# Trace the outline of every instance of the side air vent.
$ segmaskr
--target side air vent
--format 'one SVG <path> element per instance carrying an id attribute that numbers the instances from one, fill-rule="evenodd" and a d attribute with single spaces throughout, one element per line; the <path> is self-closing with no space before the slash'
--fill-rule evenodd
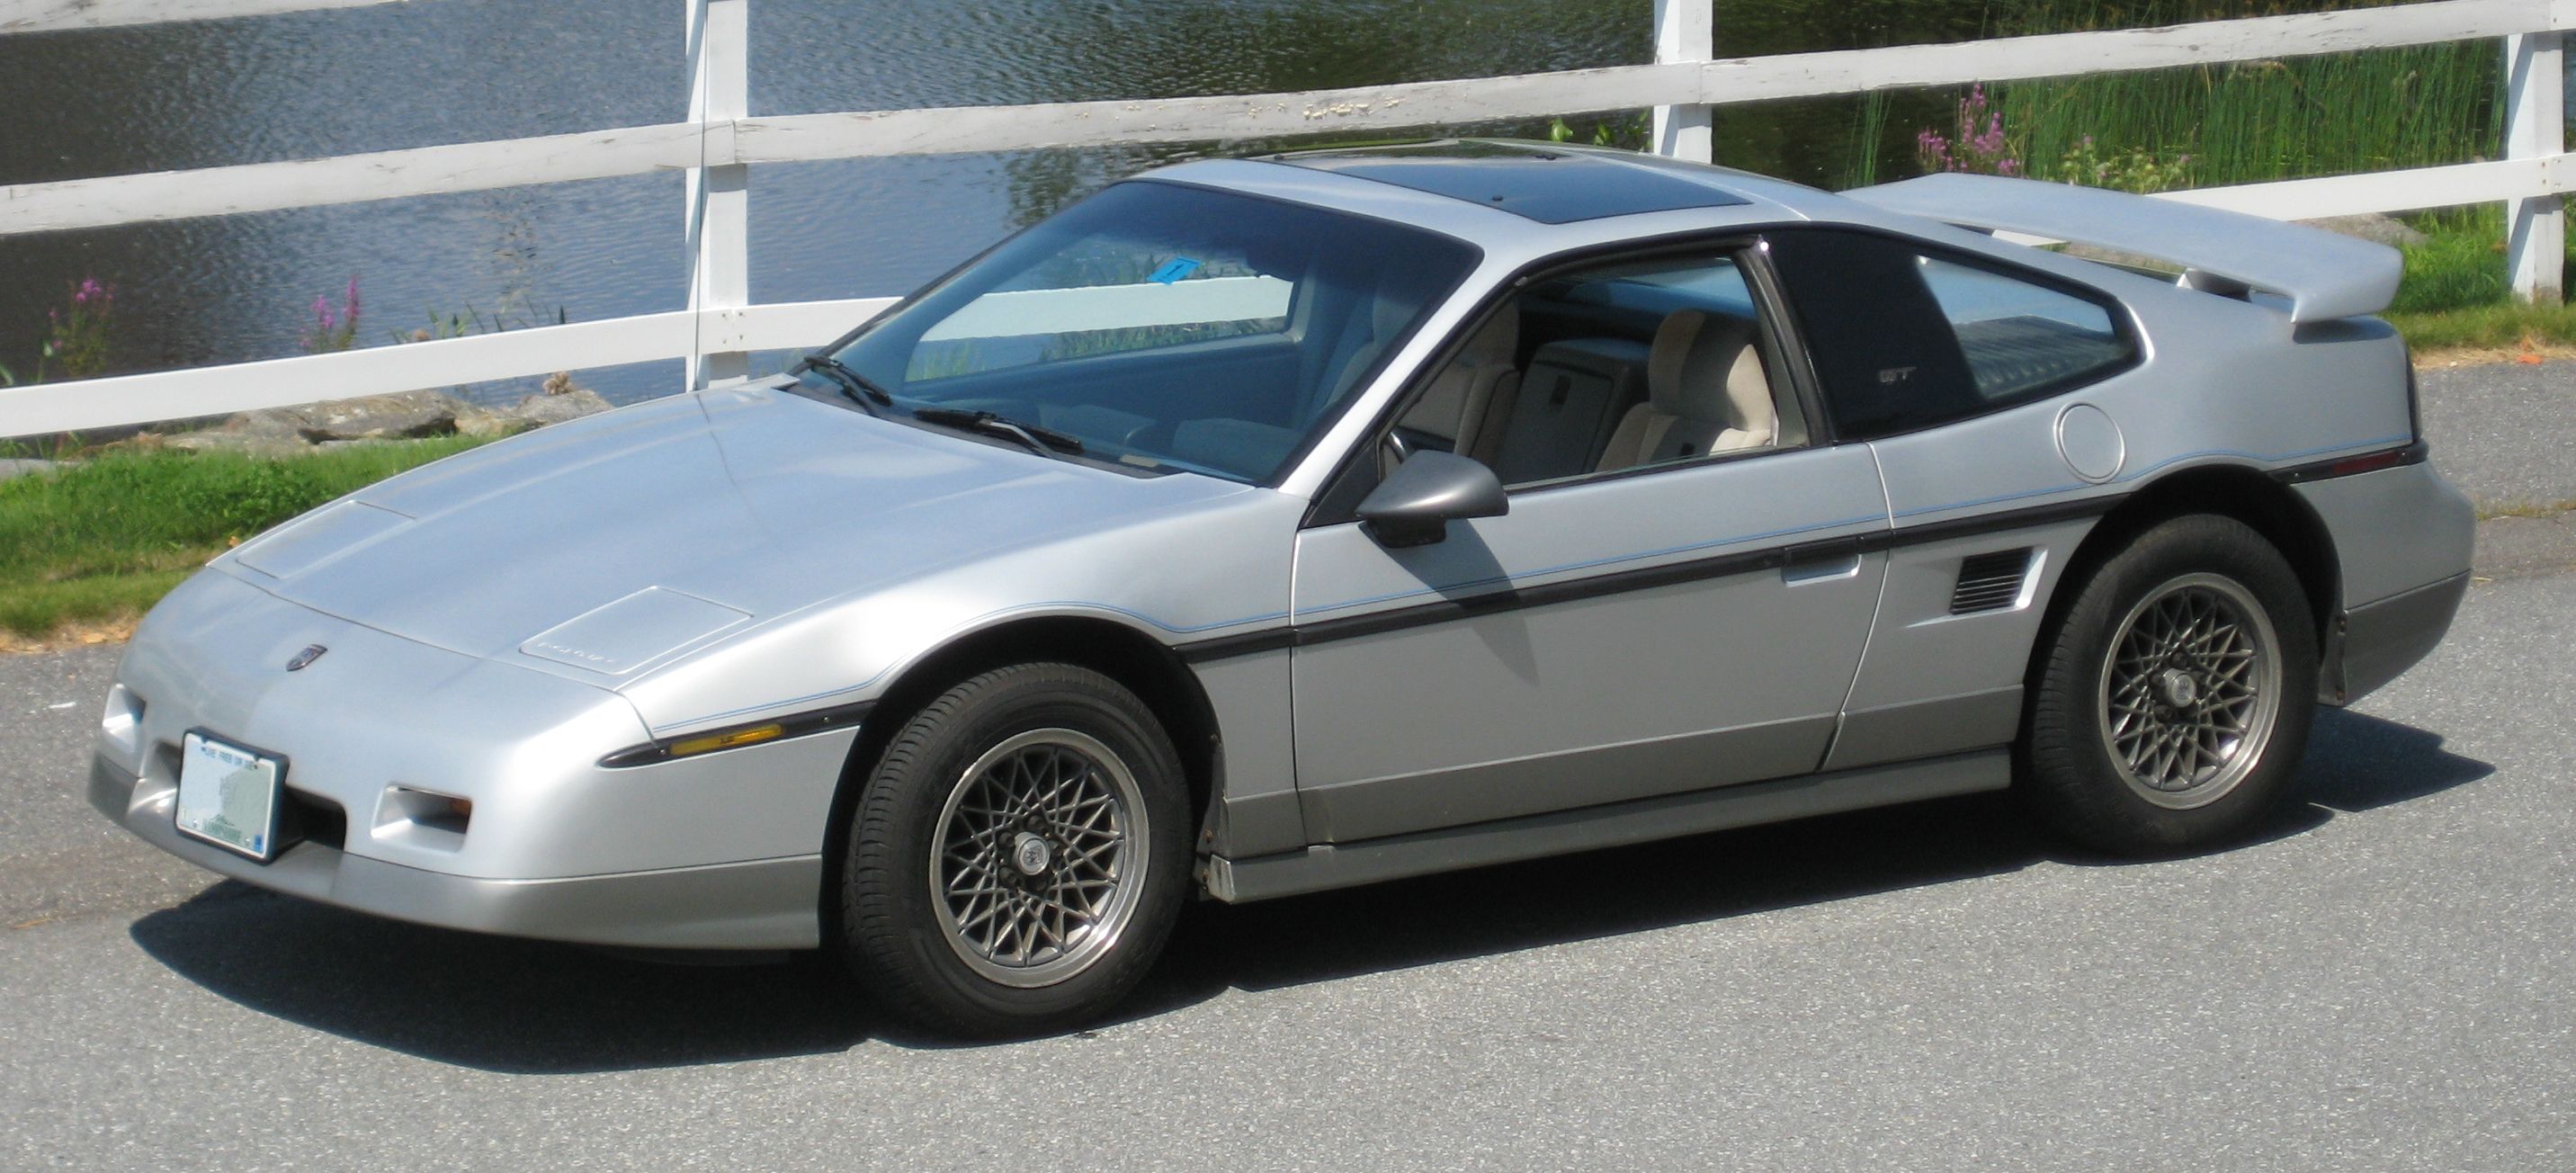
<path id="1" fill-rule="evenodd" d="M 2021 548 L 1970 556 L 1961 562 L 1950 606 L 1950 614 L 1959 615 L 2010 608 L 2019 597 L 2031 561 L 2032 549 Z"/>

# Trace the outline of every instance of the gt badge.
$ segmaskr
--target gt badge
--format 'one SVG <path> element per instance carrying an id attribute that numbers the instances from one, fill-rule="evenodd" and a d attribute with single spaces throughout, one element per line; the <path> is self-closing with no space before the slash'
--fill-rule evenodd
<path id="1" fill-rule="evenodd" d="M 290 672 L 301 671 L 326 653 L 328 649 L 322 645 L 316 644 L 307 646 L 292 657 L 285 665 L 285 669 Z"/>

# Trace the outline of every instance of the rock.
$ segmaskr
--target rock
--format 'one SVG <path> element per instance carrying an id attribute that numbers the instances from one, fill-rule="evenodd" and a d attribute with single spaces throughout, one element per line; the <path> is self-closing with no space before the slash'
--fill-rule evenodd
<path id="1" fill-rule="evenodd" d="M 309 443 L 305 434 L 306 422 L 300 408 L 266 409 L 242 413 L 225 419 L 214 427 L 181 434 L 185 436 L 203 436 L 213 432 L 232 436 L 266 439 L 289 443 Z"/>
<path id="2" fill-rule="evenodd" d="M 240 413 L 228 418 L 218 427 L 172 437 L 173 446 L 202 450 L 209 448 L 260 449 L 343 440 L 415 438 L 454 433 L 458 417 L 468 406 L 443 392 L 414 392 Z"/>
<path id="3" fill-rule="evenodd" d="M 6 480 L 17 476 L 47 471 L 55 467 L 55 462 L 46 460 L 10 458 L 0 460 L 0 480 Z"/>
<path id="4" fill-rule="evenodd" d="M 516 434 L 537 427 L 535 421 L 523 418 L 509 410 L 470 406 L 459 414 L 455 422 L 456 432 L 461 435 L 486 439 L 494 439 Z"/>
<path id="5" fill-rule="evenodd" d="M 573 388 L 526 396 L 513 406 L 497 408 L 469 407 L 457 417 L 456 430 L 461 434 L 480 437 L 500 437 L 609 410 L 612 406 L 596 393 L 585 389 Z"/>
<path id="6" fill-rule="evenodd" d="M 194 452 L 221 452 L 268 458 L 298 455 L 311 450 L 311 445 L 293 432 L 280 433 L 273 430 L 252 431 L 217 428 L 168 436 L 157 447 Z"/>
<path id="7" fill-rule="evenodd" d="M 2429 239 L 2424 233 L 2390 216 L 2379 214 L 2361 214 L 2299 221 L 2308 226 L 2393 247 L 2407 247 L 2423 244 Z"/>
<path id="8" fill-rule="evenodd" d="M 227 451 L 263 456 L 292 455 L 322 445 L 364 440 L 419 438 L 450 434 L 495 438 L 608 410 L 612 406 L 593 391 L 571 387 L 568 377 L 547 380 L 547 393 L 529 395 L 511 407 L 490 408 L 468 403 L 444 392 L 424 391 L 246 412 L 227 417 L 217 426 L 157 438 L 163 446 L 192 451 Z"/>
<path id="9" fill-rule="evenodd" d="M 454 433 L 458 414 L 467 406 L 444 392 L 425 391 L 351 399 L 287 409 L 286 413 L 300 421 L 297 430 L 310 442 L 364 439 L 417 438 Z"/>
<path id="10" fill-rule="evenodd" d="M 610 410 L 612 406 L 595 392 L 585 389 L 571 389 L 565 391 L 531 395 L 501 414 L 528 422 L 529 426 L 544 426 Z"/>

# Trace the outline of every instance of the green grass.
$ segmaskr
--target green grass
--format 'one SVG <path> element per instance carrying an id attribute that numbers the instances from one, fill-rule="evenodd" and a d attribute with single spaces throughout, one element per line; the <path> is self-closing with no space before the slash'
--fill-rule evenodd
<path id="1" fill-rule="evenodd" d="M 2576 346 L 2576 305 L 2540 306 L 2507 303 L 2478 307 L 2425 312 L 2390 312 L 2385 318 L 2395 326 L 2419 355 L 2449 349 L 2518 349 L 2526 339 L 2535 345 Z"/>
<path id="2" fill-rule="evenodd" d="M 2013 83 L 1996 88 L 2008 132 L 2028 166 L 2043 177 L 2085 137 L 2121 150 L 2141 147 L 2164 159 L 2190 155 L 2189 183 L 2210 186 L 2461 162 L 2492 152 L 2500 136 L 2499 57 L 2491 40 L 2440 45 Z M 2008 21 L 2016 32 L 2053 32 L 2102 27 L 2132 27 L 2312 7 L 2308 5 L 2253 5 L 2215 0 L 2165 0 L 2113 5 L 2093 0 L 2034 0 Z"/>
<path id="3" fill-rule="evenodd" d="M 2418 224 L 2431 237 L 2426 243 L 2405 248 L 2405 272 L 2392 311 L 2419 314 L 2500 306 L 2510 301 L 2500 213 L 2481 217 L 2450 217 Z"/>
<path id="4" fill-rule="evenodd" d="M 2429 238 L 2422 243 L 2404 248 L 2405 273 L 2387 318 L 2401 330 L 2419 353 L 2447 349 L 2516 349 L 2526 341 L 2536 345 L 2576 345 L 2576 309 L 2564 306 L 2527 306 L 2513 300 L 2505 268 L 2503 215 L 2499 207 L 2485 206 L 2409 217 L 2410 222 Z M 2562 260 L 2562 275 L 2576 265 Z"/>
<path id="5" fill-rule="evenodd" d="M 2205 187 L 2465 162 L 2497 153 L 2501 139 L 2500 60 L 2493 41 L 2482 40 L 2420 47 L 2007 83 L 1989 87 L 2022 170 L 2044 180 L 2060 178 L 2067 157 L 2089 137 L 2099 158 L 2127 159 L 2134 150 L 2156 163 L 2163 182 Z M 2431 239 L 2406 249 L 2406 272 L 2390 314 L 2408 325 L 2420 348 L 2511 346 L 2527 333 L 2542 341 L 2567 341 L 2566 315 L 2513 306 L 2506 278 L 2501 211 L 2493 205 L 2406 217 Z M 2146 26 L 2348 6 L 2315 0 L 2002 0 L 1987 7 L 1993 36 Z M 1855 122 L 1852 178 L 1862 180 L 1909 173 L 1912 163 L 1883 168 L 1889 148 L 1908 151 L 1917 122 L 1901 115 L 1893 122 L 1875 99 Z M 1932 127 L 1951 135 L 1948 118 Z M 1954 102 L 1965 88 L 1944 88 Z"/>
<path id="6" fill-rule="evenodd" d="M 281 459 L 159 450 L 113 452 L 53 473 L 0 481 L 0 630 L 40 637 L 66 624 L 115 620 L 141 612 L 201 564 L 235 542 L 364 485 L 481 443 L 473 438 L 449 438 L 363 444 Z"/>

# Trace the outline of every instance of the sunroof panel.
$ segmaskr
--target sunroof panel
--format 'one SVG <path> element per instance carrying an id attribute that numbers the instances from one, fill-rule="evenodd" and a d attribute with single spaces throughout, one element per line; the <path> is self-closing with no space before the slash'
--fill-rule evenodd
<path id="1" fill-rule="evenodd" d="M 1540 222 L 1554 224 L 1647 212 L 1746 205 L 1746 199 L 1690 179 L 1595 156 L 1489 143 L 1455 142 L 1393 148 L 1370 148 L 1280 156 L 1278 162 L 1348 175 L 1497 208 Z"/>

